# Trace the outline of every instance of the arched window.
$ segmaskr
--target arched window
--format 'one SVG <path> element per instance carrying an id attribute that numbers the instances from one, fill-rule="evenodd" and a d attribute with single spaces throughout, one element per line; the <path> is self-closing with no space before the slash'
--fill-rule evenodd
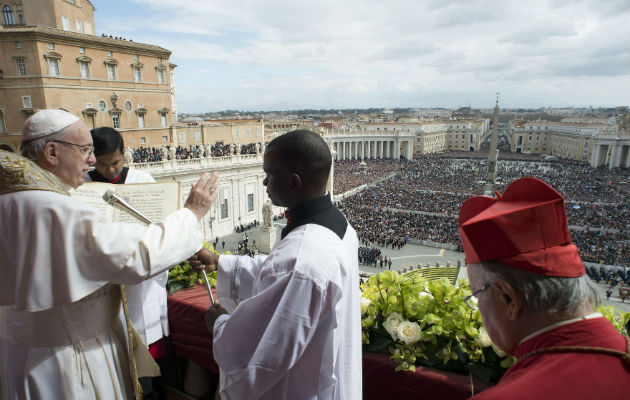
<path id="1" fill-rule="evenodd" d="M 13 25 L 15 24 L 13 14 L 12 8 L 10 6 L 6 5 L 3 8 L 3 13 L 5 24 L 6 25 Z"/>

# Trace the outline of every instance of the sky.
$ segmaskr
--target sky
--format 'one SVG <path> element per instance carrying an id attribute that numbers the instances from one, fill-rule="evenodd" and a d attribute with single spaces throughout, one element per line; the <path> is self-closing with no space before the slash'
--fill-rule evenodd
<path id="1" fill-rule="evenodd" d="M 179 113 L 196 113 L 226 110 L 258 111 L 315 109 L 463 107 L 492 108 L 499 91 L 501 107 L 511 108 L 628 106 L 630 98 L 630 1 L 624 0 L 237 0 L 90 0 L 96 8 L 95 16 L 96 34 L 105 33 L 163 47 L 173 52 L 169 61 L 177 65 L 175 72 L 176 98 Z"/>

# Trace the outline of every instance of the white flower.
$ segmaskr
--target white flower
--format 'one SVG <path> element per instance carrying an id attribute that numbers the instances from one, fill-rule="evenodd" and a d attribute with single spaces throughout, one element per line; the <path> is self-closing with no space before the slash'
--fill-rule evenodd
<path id="1" fill-rule="evenodd" d="M 405 320 L 400 323 L 397 328 L 397 334 L 401 341 L 407 344 L 411 344 L 415 343 L 420 339 L 421 329 L 419 325 L 415 322 Z"/>
<path id="2" fill-rule="evenodd" d="M 480 329 L 479 327 L 479 336 L 478 340 L 480 345 L 483 347 L 488 347 L 492 346 L 493 343 L 486 330 L 485 327 L 481 327 Z"/>
<path id="3" fill-rule="evenodd" d="M 399 324 L 403 321 L 403 317 L 397 312 L 392 312 L 386 319 L 383 324 L 383 326 L 386 330 L 392 337 L 394 340 L 398 340 L 397 333 L 397 329 Z"/>
<path id="4" fill-rule="evenodd" d="M 365 315 L 369 306 L 371 302 L 371 300 L 364 297 L 361 297 L 360 301 L 361 315 Z"/>

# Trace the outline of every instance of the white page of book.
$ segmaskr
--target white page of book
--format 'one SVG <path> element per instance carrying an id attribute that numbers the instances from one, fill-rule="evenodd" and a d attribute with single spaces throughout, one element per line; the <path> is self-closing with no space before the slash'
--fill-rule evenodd
<path id="1" fill-rule="evenodd" d="M 108 190 L 114 191 L 130 205 L 142 213 L 155 223 L 163 221 L 169 214 L 179 209 L 180 201 L 180 187 L 179 182 L 127 184 L 119 185 L 96 182 L 84 184 L 78 188 L 71 191 L 72 196 L 90 204 L 103 213 L 106 221 L 127 222 L 141 222 L 136 218 L 128 213 L 108 205 L 102 198 L 104 193 Z"/>

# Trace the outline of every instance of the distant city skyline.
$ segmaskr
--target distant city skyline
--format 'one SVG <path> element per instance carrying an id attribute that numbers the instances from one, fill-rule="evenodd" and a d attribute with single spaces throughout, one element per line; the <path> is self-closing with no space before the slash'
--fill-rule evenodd
<path id="1" fill-rule="evenodd" d="M 354 0 L 275 0 L 239 2 L 222 1 L 202 2 L 173 2 L 165 0 L 90 0 L 96 8 L 95 17 L 96 32 L 160 46 L 172 51 L 171 62 L 178 65 L 175 71 L 176 99 L 179 113 L 197 113 L 227 110 L 257 111 L 315 109 L 465 107 L 492 108 L 498 90 L 501 108 L 577 107 L 603 107 L 628 106 L 630 97 L 630 25 L 628 0 L 542 0 L 497 2 L 492 0 L 437 0 L 370 2 Z"/>

